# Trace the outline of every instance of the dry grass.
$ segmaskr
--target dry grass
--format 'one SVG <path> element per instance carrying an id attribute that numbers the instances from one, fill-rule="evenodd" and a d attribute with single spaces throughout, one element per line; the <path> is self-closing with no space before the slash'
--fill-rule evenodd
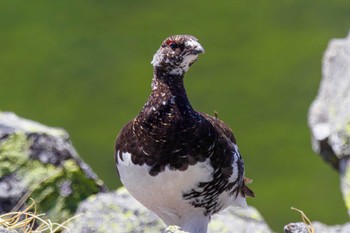
<path id="1" fill-rule="evenodd" d="M 296 211 L 300 213 L 302 215 L 302 219 L 305 224 L 309 226 L 308 231 L 308 233 L 315 233 L 314 227 L 312 223 L 309 219 L 305 214 L 304 212 L 300 210 L 293 207 L 291 207 L 291 209 Z"/>
<path id="2" fill-rule="evenodd" d="M 6 229 L 11 230 L 16 230 L 20 232 L 27 233 L 51 233 L 60 232 L 64 229 L 69 232 L 69 229 L 65 226 L 68 222 L 79 216 L 73 217 L 60 224 L 58 223 L 53 223 L 48 219 L 44 218 L 45 214 L 38 214 L 36 210 L 36 205 L 35 200 L 31 199 L 32 203 L 25 209 L 21 211 L 14 211 L 0 215 L 0 226 Z"/>
<path id="3" fill-rule="evenodd" d="M 50 233 L 61 232 L 63 229 L 69 231 L 69 230 L 65 225 L 70 221 L 80 216 L 78 215 L 73 217 L 60 224 L 61 223 L 52 223 L 49 219 L 45 219 L 45 213 L 37 213 L 36 202 L 30 197 L 34 189 L 28 190 L 10 212 L 0 215 L 0 226 L 6 229 L 11 230 L 15 230 L 22 233 Z M 55 176 L 61 172 L 61 168 L 58 171 L 48 177 L 46 177 L 39 182 L 36 186 L 38 187 L 49 179 Z M 22 211 L 19 210 L 25 203 L 29 198 L 31 200 L 31 204 Z"/>

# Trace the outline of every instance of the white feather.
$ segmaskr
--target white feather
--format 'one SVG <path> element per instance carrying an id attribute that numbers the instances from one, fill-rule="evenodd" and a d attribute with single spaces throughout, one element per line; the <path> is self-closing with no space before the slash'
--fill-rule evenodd
<path id="1" fill-rule="evenodd" d="M 135 198 L 145 206 L 160 216 L 167 225 L 176 225 L 188 228 L 191 224 L 195 224 L 194 228 L 206 228 L 210 218 L 203 215 L 203 209 L 194 207 L 182 198 L 182 194 L 190 191 L 200 182 L 208 182 L 212 180 L 213 169 L 210 165 L 208 160 L 204 162 L 199 162 L 193 166 L 189 166 L 187 170 L 183 171 L 166 169 L 154 177 L 149 174 L 150 166 L 145 165 L 139 166 L 132 163 L 130 153 L 123 153 L 122 156 L 123 160 L 119 160 L 117 166 L 122 183 Z M 197 231 L 200 232 L 207 232 L 205 231 Z"/>
<path id="2" fill-rule="evenodd" d="M 209 216 L 203 216 L 204 209 L 200 208 L 196 208 L 183 199 L 182 194 L 190 191 L 197 186 L 199 182 L 212 182 L 214 170 L 210 164 L 209 158 L 203 162 L 199 162 L 193 166 L 189 166 L 187 170 L 183 171 L 175 170 L 171 170 L 167 167 L 164 171 L 155 176 L 149 174 L 151 167 L 146 165 L 139 166 L 132 163 L 130 153 L 122 153 L 123 160 L 119 160 L 117 166 L 121 180 L 124 185 L 133 196 L 146 207 L 155 213 L 168 225 L 177 225 L 182 227 L 182 229 L 190 232 L 203 233 L 207 233 L 207 226 L 210 219 Z M 223 209 L 233 204 L 239 206 L 246 207 L 247 205 L 245 198 L 239 194 L 238 196 L 228 194 L 231 192 L 223 192 L 219 197 L 219 201 L 222 205 Z M 238 176 L 238 170 L 236 162 L 234 165 L 234 172 L 229 180 L 235 180 Z M 200 188 L 196 188 L 196 191 L 201 191 Z"/>
<path id="3" fill-rule="evenodd" d="M 159 66 L 164 57 L 164 54 L 163 54 L 158 50 L 154 55 L 152 60 L 151 63 L 154 67 Z"/>

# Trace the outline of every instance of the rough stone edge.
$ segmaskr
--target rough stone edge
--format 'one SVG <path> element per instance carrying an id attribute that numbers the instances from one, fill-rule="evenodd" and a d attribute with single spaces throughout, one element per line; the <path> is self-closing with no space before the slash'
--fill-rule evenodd
<path id="1" fill-rule="evenodd" d="M 1 131 L 0 138 L 2 147 L 5 143 L 9 143 L 9 139 L 12 137 L 23 137 L 23 145 L 19 145 L 19 147 L 23 147 L 23 153 L 29 153 L 27 160 L 33 161 L 30 164 L 43 162 L 39 169 L 34 169 L 34 168 L 25 172 L 25 166 L 20 165 L 15 169 L 1 178 L 5 178 L 12 174 L 18 175 L 22 174 L 25 179 L 32 175 L 42 171 L 41 175 L 37 175 L 37 181 L 41 182 L 44 178 L 42 177 L 50 177 L 45 182 L 45 186 L 49 186 L 50 183 L 55 182 L 56 178 L 61 174 L 69 174 L 67 175 L 63 175 L 59 180 L 65 180 L 70 177 L 75 177 L 76 180 L 84 179 L 90 185 L 89 180 L 94 183 L 97 192 L 103 192 L 108 189 L 87 164 L 82 161 L 69 138 L 68 132 L 60 128 L 52 128 L 41 124 L 37 122 L 20 117 L 13 113 L 0 111 L 0 121 Z M 53 143 L 53 149 L 56 149 L 56 143 L 59 143 L 58 146 L 63 146 L 64 150 L 67 150 L 69 154 L 69 158 L 62 163 L 63 170 L 57 167 L 53 168 L 54 174 L 50 174 L 50 169 L 51 165 L 50 162 L 44 162 L 40 161 L 40 158 L 31 158 L 30 154 L 33 153 L 31 148 L 32 142 L 29 136 L 36 135 L 39 137 L 48 137 L 59 141 Z M 30 192 L 32 196 L 37 192 L 36 183 L 32 185 L 23 187 L 23 190 L 19 193 L 19 198 L 23 197 L 23 195 L 29 193 L 29 187 L 32 187 L 34 192 Z M 60 186 L 59 195 L 65 196 L 61 187 L 71 186 L 69 184 L 65 185 L 66 182 Z M 56 182 L 53 187 L 58 187 Z M 16 204 L 19 199 L 18 200 L 11 204 Z M 52 211 L 53 215 L 55 215 L 55 211 Z M 64 213 L 60 213 L 59 215 L 64 215 Z M 30 170 L 30 174 L 26 174 Z M 74 194 L 74 198 L 76 198 L 76 194 Z M 44 144 L 44 151 L 46 144 Z M 78 205 L 79 202 L 75 203 Z M 26 184 L 31 184 L 27 182 Z"/>

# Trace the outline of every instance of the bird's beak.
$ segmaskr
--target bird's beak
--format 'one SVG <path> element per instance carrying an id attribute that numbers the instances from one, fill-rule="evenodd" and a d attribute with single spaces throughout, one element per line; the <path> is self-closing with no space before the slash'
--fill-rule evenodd
<path id="1" fill-rule="evenodd" d="M 205 51 L 203 47 L 198 42 L 194 40 L 191 40 L 185 43 L 186 48 L 188 48 L 188 50 L 189 50 L 191 54 L 198 55 L 196 54 L 204 53 Z"/>
<path id="2" fill-rule="evenodd" d="M 198 43 L 198 46 L 197 47 L 193 49 L 193 53 L 196 54 L 205 53 L 205 51 L 203 47 Z"/>

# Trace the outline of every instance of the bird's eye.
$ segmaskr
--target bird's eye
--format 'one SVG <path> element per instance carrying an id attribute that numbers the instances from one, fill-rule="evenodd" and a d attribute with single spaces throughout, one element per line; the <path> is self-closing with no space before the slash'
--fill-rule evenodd
<path id="1" fill-rule="evenodd" d="M 180 46 L 176 43 L 176 41 L 170 39 L 166 41 L 166 45 L 167 45 L 173 50 L 174 50 Z"/>
<path id="2" fill-rule="evenodd" d="M 174 50 L 179 47 L 178 46 L 176 43 L 173 42 L 169 44 L 170 48 Z"/>

